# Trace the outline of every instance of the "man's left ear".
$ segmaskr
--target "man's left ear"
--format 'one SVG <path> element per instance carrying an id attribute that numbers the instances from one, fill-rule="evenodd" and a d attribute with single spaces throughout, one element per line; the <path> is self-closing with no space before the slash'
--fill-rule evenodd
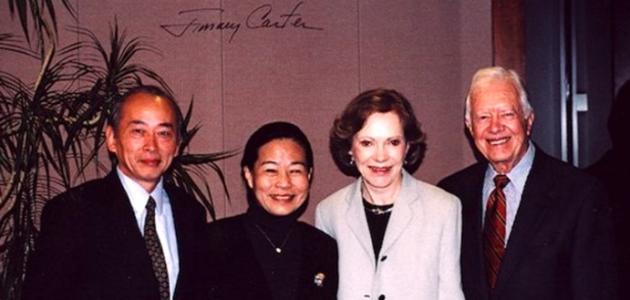
<path id="1" fill-rule="evenodd" d="M 526 132 L 527 136 L 531 136 L 531 133 L 533 124 L 535 117 L 534 113 L 532 112 L 529 117 L 525 120 L 526 124 Z"/>

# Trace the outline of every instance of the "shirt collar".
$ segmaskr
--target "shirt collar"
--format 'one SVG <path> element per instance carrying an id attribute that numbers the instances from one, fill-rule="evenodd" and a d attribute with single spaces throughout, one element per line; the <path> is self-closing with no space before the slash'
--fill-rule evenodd
<path id="1" fill-rule="evenodd" d="M 510 183 L 520 191 L 522 191 L 524 187 L 527 176 L 533 164 L 535 153 L 535 148 L 532 142 L 529 140 L 527 151 L 521 159 L 512 170 L 506 174 L 510 181 Z M 488 163 L 488 167 L 485 174 L 485 181 L 489 181 L 492 182 L 494 177 L 499 174 Z"/>
<path id="2" fill-rule="evenodd" d="M 135 214 L 137 214 L 144 211 L 149 198 L 149 196 L 153 197 L 156 203 L 156 213 L 161 214 L 165 200 L 168 201 L 168 197 L 165 197 L 165 191 L 163 185 L 163 179 L 161 178 L 152 192 L 148 193 L 145 189 L 132 179 L 125 175 L 117 166 L 117 173 L 123 187 L 129 199 Z"/>

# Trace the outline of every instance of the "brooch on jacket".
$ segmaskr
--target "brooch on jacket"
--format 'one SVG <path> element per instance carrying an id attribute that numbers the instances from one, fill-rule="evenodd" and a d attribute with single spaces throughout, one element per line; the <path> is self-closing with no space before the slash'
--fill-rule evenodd
<path id="1" fill-rule="evenodd" d="M 324 280 L 325 278 L 325 274 L 320 272 L 314 276 L 314 284 L 318 287 L 323 287 Z"/>

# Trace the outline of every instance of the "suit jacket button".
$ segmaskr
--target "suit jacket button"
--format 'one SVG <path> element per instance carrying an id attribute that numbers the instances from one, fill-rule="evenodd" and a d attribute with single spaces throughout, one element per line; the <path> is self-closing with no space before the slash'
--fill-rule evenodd
<path id="1" fill-rule="evenodd" d="M 386 260 L 387 258 L 387 256 L 385 255 L 381 257 L 380 261 L 382 262 Z"/>
<path id="2" fill-rule="evenodd" d="M 386 296 L 385 298 L 385 295 L 381 294 L 378 299 L 379 300 L 385 300 Z"/>

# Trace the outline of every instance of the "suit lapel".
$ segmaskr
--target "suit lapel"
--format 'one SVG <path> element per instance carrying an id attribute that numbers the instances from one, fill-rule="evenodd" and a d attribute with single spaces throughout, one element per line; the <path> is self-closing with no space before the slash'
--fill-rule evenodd
<path id="1" fill-rule="evenodd" d="M 150 258 L 147 252 L 143 237 L 136 220 L 131 204 L 116 172 L 112 171 L 109 175 L 104 178 L 103 189 L 95 196 L 99 198 L 100 205 L 95 214 L 99 216 L 99 220 L 94 220 L 100 224 L 101 231 L 96 238 L 104 250 L 123 254 L 111 256 L 117 261 L 104 261 L 98 262 L 107 268 L 120 269 L 120 276 L 126 276 L 133 279 L 137 283 L 142 284 L 143 288 L 155 289 L 155 295 L 157 295 L 157 281 L 153 273 Z"/>
<path id="2" fill-rule="evenodd" d="M 313 258 L 313 255 L 311 251 L 312 247 L 309 247 L 308 243 L 306 243 L 307 239 L 305 238 L 302 243 L 301 249 L 301 255 L 300 278 L 298 281 L 298 289 L 297 293 L 298 299 L 306 299 L 308 295 L 309 286 L 305 283 L 310 283 L 309 279 L 310 273 L 313 268 L 313 265 L 317 260 Z M 301 227 L 299 223 L 296 224 L 295 233 L 302 237 L 306 236 Z"/>
<path id="3" fill-rule="evenodd" d="M 177 243 L 178 252 L 180 257 L 180 272 L 183 264 L 182 261 L 182 257 L 185 257 L 184 253 L 186 253 L 189 239 L 189 234 L 193 233 L 186 211 L 185 207 L 183 206 L 182 199 L 179 199 L 179 195 L 171 185 L 165 183 L 164 188 L 168 196 L 170 201 L 173 218 L 174 227 Z"/>
<path id="4" fill-rule="evenodd" d="M 537 231 L 547 212 L 547 207 L 553 197 L 553 174 L 547 170 L 547 156 L 541 151 L 537 151 L 533 164 L 525 184 L 521 200 L 507 246 L 506 253 L 503 260 L 497 281 L 496 294 L 501 293 L 502 289 L 509 280 L 511 276 L 518 267 L 523 257 L 527 255 L 528 251 L 528 243 Z"/>
<path id="5" fill-rule="evenodd" d="M 193 279 L 189 276 L 198 276 L 199 253 L 199 249 L 204 243 L 198 240 L 199 228 L 196 228 L 195 222 L 197 222 L 198 215 L 193 213 L 188 205 L 187 201 L 196 201 L 191 199 L 189 195 L 176 188 L 171 184 L 165 183 L 164 188 L 169 198 L 173 219 L 173 223 L 177 245 L 179 265 L 179 272 L 174 292 L 175 299 L 179 299 L 183 290 L 189 290 L 190 285 L 184 285 L 184 280 L 189 282 Z"/>
<path id="6" fill-rule="evenodd" d="M 462 185 L 463 190 L 461 202 L 463 219 L 462 226 L 462 272 L 467 275 L 466 282 L 472 282 L 470 288 L 481 289 L 478 296 L 483 297 L 488 294 L 489 287 L 486 278 L 483 250 L 483 231 L 482 227 L 483 209 L 483 203 L 482 199 L 483 195 L 483 181 L 485 172 L 487 167 L 487 163 L 479 163 L 473 168 L 467 181 Z"/>
<path id="7" fill-rule="evenodd" d="M 321 288 L 316 286 L 314 280 L 317 273 L 322 271 L 319 264 L 323 255 L 327 255 L 328 253 L 319 252 L 320 247 L 313 247 L 307 242 L 313 240 L 307 230 L 302 224 L 298 223 L 296 229 L 298 234 L 302 237 L 300 277 L 298 284 L 298 289 L 297 293 L 298 299 L 313 299 L 317 298 Z"/>
<path id="8" fill-rule="evenodd" d="M 173 187 L 164 182 L 164 188 L 169 198 L 169 202 L 170 202 L 177 245 L 179 265 L 179 273 L 174 291 L 174 296 L 178 296 L 178 290 L 182 285 L 182 281 L 187 279 L 182 275 L 188 273 L 186 269 L 189 265 L 186 260 L 192 255 L 187 253 L 188 249 L 188 235 L 192 230 L 188 225 L 184 209 L 180 203 L 181 203 L 178 198 L 178 194 L 174 191 Z"/>
<path id="9" fill-rule="evenodd" d="M 360 243 L 366 254 L 370 259 L 373 270 L 375 267 L 373 248 L 366 217 L 362 201 L 361 191 L 361 182 L 359 178 L 353 185 L 350 190 L 346 199 L 348 205 L 348 209 L 345 217 L 352 232 Z"/>
<path id="10" fill-rule="evenodd" d="M 139 228 L 129 199 L 115 171 L 112 171 L 108 176 L 104 178 L 105 181 L 103 194 L 108 196 L 101 196 L 103 205 L 109 208 L 109 216 L 111 221 L 116 228 L 111 228 L 111 232 L 122 234 L 122 241 L 127 243 L 127 249 L 134 249 L 134 252 L 146 254 L 144 240 Z"/>
<path id="11" fill-rule="evenodd" d="M 388 222 L 381 250 L 381 253 L 387 253 L 396 241 L 409 225 L 412 219 L 414 213 L 413 212 L 411 206 L 419 197 L 418 193 L 414 187 L 415 184 L 409 174 L 403 171 L 403 176 L 401 189 L 398 198 L 395 202 L 393 211 Z"/>

